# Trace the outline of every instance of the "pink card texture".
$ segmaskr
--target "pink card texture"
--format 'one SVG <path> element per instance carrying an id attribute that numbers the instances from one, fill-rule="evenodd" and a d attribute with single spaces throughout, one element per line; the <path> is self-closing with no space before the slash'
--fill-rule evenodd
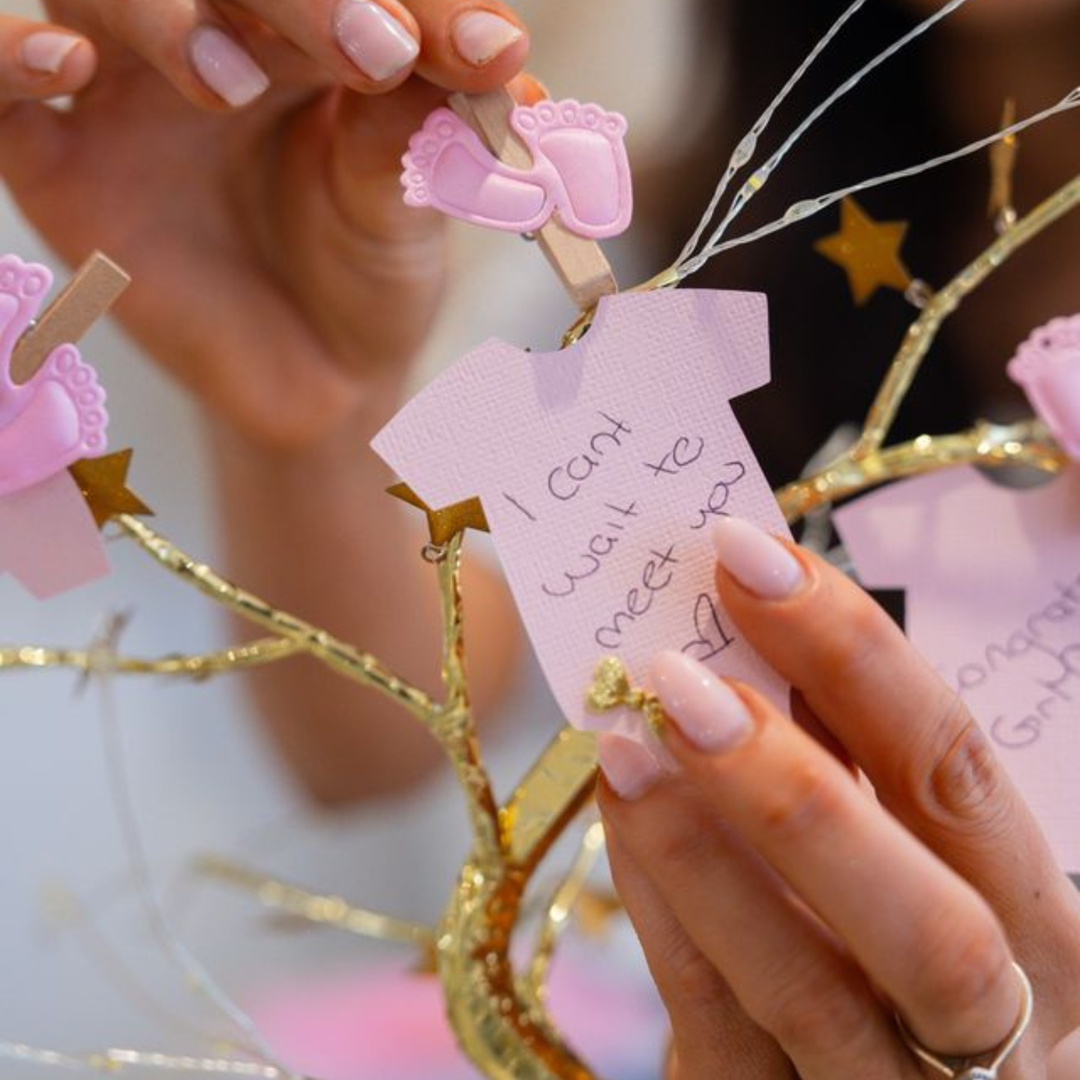
<path id="1" fill-rule="evenodd" d="M 899 483 L 861 499 L 837 513 L 835 522 L 866 586 L 906 588 L 908 634 L 915 645 L 968 705 L 1041 823 L 1064 870 L 1080 873 L 1080 592 L 1080 469 L 1078 465 L 1036 490 L 1005 489 L 966 467 Z"/>
<path id="2" fill-rule="evenodd" d="M 19 339 L 37 313 L 53 279 L 45 266 L 24 263 L 13 254 L 0 258 L 0 497 L 24 490 L 56 474 L 80 459 L 100 456 L 107 450 L 105 396 L 94 369 L 83 361 L 75 345 L 65 344 L 53 350 L 40 370 L 26 384 L 16 385 L 10 372 L 12 354 Z"/>
<path id="3" fill-rule="evenodd" d="M 628 126 L 622 115 L 569 99 L 514 108 L 509 122 L 533 158 L 530 169 L 513 168 L 492 155 L 468 125 L 447 107 L 435 110 L 411 139 L 402 161 L 406 204 L 417 207 L 430 207 L 473 224 L 520 233 L 538 230 L 555 212 L 567 230 L 595 240 L 620 234 L 630 225 L 633 205 L 631 174 L 623 140 Z"/>
<path id="4" fill-rule="evenodd" d="M 790 535 L 767 483 L 728 401 L 769 381 L 766 301 L 759 294 L 680 290 L 615 296 L 602 301 L 591 331 L 573 347 L 556 353 L 532 353 L 492 340 L 462 359 L 409 403 L 372 442 L 377 453 L 431 506 L 440 507 L 477 495 L 481 498 L 505 572 L 548 680 L 568 720 L 577 726 L 640 733 L 638 719 L 627 712 L 599 718 L 588 713 L 583 701 L 597 663 L 607 655 L 621 658 L 637 685 L 647 685 L 648 662 L 661 648 L 681 649 L 718 671 L 754 682 L 786 711 L 789 688 L 742 640 L 715 596 L 711 527 L 723 514 L 746 518 L 779 535 Z"/>
<path id="5" fill-rule="evenodd" d="M 9 573 L 37 598 L 46 599 L 104 576 L 109 568 L 102 536 L 78 486 L 68 471 L 61 471 L 45 481 L 10 495 L 0 496 L 0 574 Z"/>

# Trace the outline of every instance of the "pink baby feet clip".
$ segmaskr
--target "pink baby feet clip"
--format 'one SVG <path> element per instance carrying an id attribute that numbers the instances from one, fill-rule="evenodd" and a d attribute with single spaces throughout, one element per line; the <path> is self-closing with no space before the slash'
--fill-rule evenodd
<path id="1" fill-rule="evenodd" d="M 624 142 L 627 125 L 623 117 L 595 105 L 566 100 L 513 108 L 509 123 L 531 153 L 533 165 L 525 170 L 499 162 L 470 127 L 448 108 L 436 109 L 410 141 L 401 179 L 407 205 L 433 208 L 471 223 L 518 233 L 534 232 L 555 214 L 569 231 L 592 240 L 616 236 L 628 227 L 633 211 L 632 182 Z"/>
<path id="2" fill-rule="evenodd" d="M 0 259 L 0 497 L 24 490 L 52 476 L 81 459 L 100 456 L 105 452 L 108 420 L 103 392 L 94 369 L 83 361 L 76 346 L 64 344 L 52 351 L 42 368 L 26 383 L 18 386 L 12 378 L 11 359 L 17 341 L 32 321 L 51 285 L 53 276 L 45 266 L 24 263 L 12 254 Z"/>
<path id="3" fill-rule="evenodd" d="M 53 281 L 49 269 L 8 255 L 0 259 L 0 573 L 10 572 L 39 598 L 51 596 L 100 576 L 109 569 L 100 533 L 78 487 L 66 468 L 84 458 L 98 457 L 105 452 L 108 420 L 104 394 L 94 369 L 83 361 L 75 345 L 63 344 L 51 352 L 42 367 L 24 384 L 16 384 L 12 374 L 12 357 L 17 343 L 37 313 Z"/>
<path id="4" fill-rule="evenodd" d="M 1019 348 L 1007 368 L 1009 376 L 1023 388 L 1034 409 L 1069 456 L 1080 461 L 1080 315 L 1055 319 L 1035 331 Z"/>

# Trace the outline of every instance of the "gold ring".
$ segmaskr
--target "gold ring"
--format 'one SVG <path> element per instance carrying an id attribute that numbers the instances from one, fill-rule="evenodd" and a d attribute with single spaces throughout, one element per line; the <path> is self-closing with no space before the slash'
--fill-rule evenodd
<path id="1" fill-rule="evenodd" d="M 1013 961 L 1012 966 L 1021 983 L 1022 993 L 1022 1002 L 1020 1014 L 1012 1030 L 1000 1045 L 989 1051 L 966 1059 L 944 1058 L 931 1051 L 918 1042 L 897 1013 L 895 1017 L 900 1034 L 908 1048 L 923 1062 L 952 1080 L 998 1080 L 998 1070 L 1016 1047 L 1029 1024 L 1032 1014 L 1034 997 L 1030 980 L 1020 965 Z M 984 1064 L 980 1064 L 980 1059 L 990 1059 Z"/>

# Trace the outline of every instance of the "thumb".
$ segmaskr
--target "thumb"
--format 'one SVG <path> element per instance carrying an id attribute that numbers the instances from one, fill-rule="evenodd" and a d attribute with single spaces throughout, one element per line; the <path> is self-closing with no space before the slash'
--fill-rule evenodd
<path id="1" fill-rule="evenodd" d="M 331 179 L 339 208 L 349 223 L 376 238 L 400 240 L 431 232 L 435 214 L 419 213 L 405 205 L 399 179 L 402 169 L 401 158 L 408 146 L 410 136 L 420 128 L 428 114 L 446 101 L 446 91 L 418 79 L 412 79 L 392 93 L 376 98 L 352 94 L 344 94 L 336 121 L 331 152 Z"/>
<path id="2" fill-rule="evenodd" d="M 74 93 L 83 88 L 93 77 L 97 62 L 95 48 L 84 36 L 57 25 L 38 22 L 0 14 L 0 174 L 18 198 L 61 165 L 66 133 L 65 116 L 41 103 L 49 99 Z"/>

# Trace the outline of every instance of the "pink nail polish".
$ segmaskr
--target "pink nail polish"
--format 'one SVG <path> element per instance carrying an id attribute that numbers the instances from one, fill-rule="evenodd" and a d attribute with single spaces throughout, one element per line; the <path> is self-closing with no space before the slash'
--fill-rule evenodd
<path id="1" fill-rule="evenodd" d="M 690 742 L 705 752 L 716 753 L 732 748 L 747 737 L 753 729 L 752 718 L 739 696 L 705 666 L 681 653 L 668 651 L 658 654 L 651 667 L 653 687 L 666 713 Z"/>
<path id="2" fill-rule="evenodd" d="M 247 105 L 265 92 L 270 84 L 268 77 L 244 49 L 223 32 L 214 27 L 204 26 L 196 29 L 191 36 L 189 46 L 191 62 L 196 71 L 208 87 L 229 105 L 237 108 Z"/>
<path id="3" fill-rule="evenodd" d="M 509 47 L 523 37 L 523 31 L 512 23 L 498 15 L 485 11 L 473 11 L 459 17 L 452 26 L 451 35 L 454 47 L 459 56 L 471 65 L 479 67 L 487 64 Z"/>
<path id="4" fill-rule="evenodd" d="M 664 774 L 664 769 L 648 750 L 637 742 L 622 736 L 609 733 L 603 733 L 598 736 L 597 745 L 600 766 L 611 788 L 624 800 L 631 801 L 638 799 L 655 786 Z"/>
<path id="5" fill-rule="evenodd" d="M 23 41 L 21 49 L 21 60 L 26 67 L 33 71 L 46 74 L 56 74 L 60 72 L 65 59 L 81 42 L 81 38 L 73 35 L 46 31 L 32 33 Z"/>
<path id="6" fill-rule="evenodd" d="M 420 51 L 419 43 L 407 29 L 385 9 L 370 0 L 341 0 L 334 12 L 333 31 L 340 48 L 360 71 L 373 81 L 380 82 L 399 74 L 413 63 Z"/>
<path id="7" fill-rule="evenodd" d="M 767 533 L 746 521 L 734 518 L 724 518 L 716 525 L 713 536 L 716 553 L 721 566 L 749 591 L 765 600 L 782 600 L 794 594 L 805 580 L 801 565 L 788 549 Z"/>

